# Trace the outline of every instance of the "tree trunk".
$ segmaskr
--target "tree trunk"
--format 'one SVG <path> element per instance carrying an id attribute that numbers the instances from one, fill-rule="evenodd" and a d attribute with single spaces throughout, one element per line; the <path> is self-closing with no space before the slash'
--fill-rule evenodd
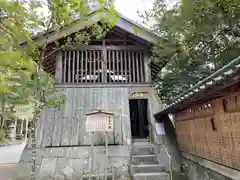
<path id="1" fill-rule="evenodd" d="M 43 108 L 44 107 L 44 103 L 40 100 L 42 100 L 43 93 L 40 86 L 40 78 L 39 74 L 41 70 L 41 65 L 44 59 L 44 51 L 46 47 L 46 45 L 44 45 L 42 50 L 38 65 L 37 69 L 36 78 L 36 86 L 35 97 L 34 112 L 33 117 L 31 125 L 31 140 L 32 152 L 32 156 L 31 167 L 32 165 L 31 174 L 31 180 L 35 180 L 36 178 L 36 157 L 37 159 L 36 152 L 36 139 L 35 135 L 36 123 L 40 116 Z"/>
<path id="2" fill-rule="evenodd" d="M 3 130 L 5 121 L 3 116 L 0 116 L 1 125 L 0 130 Z"/>
<path id="3" fill-rule="evenodd" d="M 31 167 L 32 165 L 31 174 L 31 180 L 35 180 L 36 178 L 36 157 L 37 159 L 36 150 L 36 137 L 35 135 L 36 123 L 40 116 L 41 112 L 43 108 L 43 106 L 41 102 L 37 101 L 36 103 L 35 101 L 35 109 L 34 114 L 31 125 L 31 144 L 32 152 L 32 156 Z"/>
<path id="4" fill-rule="evenodd" d="M 1 107 L 2 116 L 1 114 L 0 119 L 1 125 L 0 130 L 3 130 L 4 126 L 5 120 L 3 116 L 4 108 L 4 104 L 6 103 L 2 102 L 2 109 Z"/>

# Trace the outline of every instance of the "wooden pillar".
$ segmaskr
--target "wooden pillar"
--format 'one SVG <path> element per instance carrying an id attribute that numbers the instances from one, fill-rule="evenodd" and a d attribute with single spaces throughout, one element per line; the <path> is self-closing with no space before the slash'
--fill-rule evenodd
<path id="1" fill-rule="evenodd" d="M 152 82 L 151 81 L 151 71 L 149 65 L 150 61 L 149 60 L 148 54 L 145 50 L 144 55 L 144 65 L 145 77 L 145 81 L 148 83 Z"/>
<path id="2" fill-rule="evenodd" d="M 22 118 L 20 126 L 20 130 L 19 134 L 22 134 L 23 130 L 23 124 L 24 120 Z"/>
<path id="3" fill-rule="evenodd" d="M 146 81 L 145 76 L 143 76 L 147 73 L 145 71 L 144 68 L 144 55 L 142 51 L 140 51 L 139 58 L 140 62 L 139 65 L 141 77 L 139 78 L 141 79 L 140 82 L 145 82 Z M 143 73 L 145 72 L 145 73 L 145 74 Z"/>
<path id="4" fill-rule="evenodd" d="M 131 57 L 131 51 L 128 51 L 128 67 L 129 75 L 128 73 L 129 77 L 128 82 L 131 83 L 132 81 L 132 71 L 131 60 L 132 62 Z"/>
<path id="5" fill-rule="evenodd" d="M 68 77 L 67 80 L 68 78 L 68 83 L 69 83 L 73 82 L 71 80 L 71 57 L 72 51 L 68 51 L 68 53 L 66 54 L 68 54 L 67 58 L 68 64 Z"/>
<path id="6" fill-rule="evenodd" d="M 75 69 L 76 55 L 75 57 L 76 51 L 72 51 L 73 55 L 72 56 L 72 67 L 71 65 L 72 69 L 72 73 L 71 71 L 72 75 L 72 79 L 71 77 L 72 80 L 71 83 L 74 83 L 75 81 L 76 76 Z"/>
<path id="7" fill-rule="evenodd" d="M 27 140 L 28 130 L 28 119 L 26 117 L 25 122 L 26 122 L 25 125 L 25 140 Z"/>
<path id="8" fill-rule="evenodd" d="M 108 56 L 112 59 L 113 65 L 113 70 L 114 76 L 113 80 L 114 84 L 116 79 L 115 78 L 116 73 L 117 75 L 116 71 L 116 67 L 115 69 L 116 65 L 115 54 L 117 52 L 113 51 L 110 51 L 110 56 Z"/>
<path id="9" fill-rule="evenodd" d="M 117 62 L 116 67 L 116 74 L 118 75 L 117 82 L 119 82 L 119 77 L 120 73 L 118 72 L 120 72 L 119 68 L 120 70 L 119 65 L 119 61 L 120 63 L 119 56 L 119 52 L 121 52 L 117 50 L 116 52 L 115 50 L 116 56 L 116 64 Z"/>
<path id="10" fill-rule="evenodd" d="M 63 75 L 62 73 L 63 67 L 62 56 L 62 52 L 60 49 L 57 53 L 56 58 L 56 72 L 55 70 L 56 74 L 55 72 L 55 77 L 58 83 L 62 83 L 62 79 Z"/>
<path id="11" fill-rule="evenodd" d="M 64 66 L 62 67 L 64 67 L 62 72 L 63 74 L 63 83 L 66 83 L 67 81 L 67 51 L 62 51 L 62 56 L 64 52 Z"/>
<path id="12" fill-rule="evenodd" d="M 85 59 L 84 58 L 85 66 L 85 73 L 84 74 L 85 78 L 84 82 L 86 83 L 87 82 L 88 68 L 88 51 L 87 50 L 83 51 L 85 52 L 85 57 L 84 55 Z"/>
<path id="13" fill-rule="evenodd" d="M 81 79 L 80 82 L 82 83 L 83 82 L 84 72 L 85 68 L 84 70 L 84 62 L 86 64 L 86 60 L 84 61 L 84 51 L 83 50 L 79 51 L 81 52 L 81 77 L 80 75 Z"/>
<path id="14" fill-rule="evenodd" d="M 14 126 L 16 134 L 17 132 L 17 127 L 18 123 L 16 122 L 18 122 L 16 117 L 15 119 L 14 117 Z"/>
<path id="15" fill-rule="evenodd" d="M 128 83 L 129 79 L 128 81 L 128 70 L 127 66 L 128 68 L 127 61 L 127 50 L 124 50 L 124 62 L 125 76 L 126 80 L 125 83 Z"/>
<path id="16" fill-rule="evenodd" d="M 107 68 L 107 52 L 106 43 L 104 39 L 102 44 L 103 46 L 103 68 L 102 66 L 103 74 L 103 83 L 107 83 L 107 72 L 106 74 Z"/>

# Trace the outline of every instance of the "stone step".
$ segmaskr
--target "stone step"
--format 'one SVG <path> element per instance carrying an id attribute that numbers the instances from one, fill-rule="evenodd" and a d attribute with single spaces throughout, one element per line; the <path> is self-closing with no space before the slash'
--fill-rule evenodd
<path id="1" fill-rule="evenodd" d="M 132 139 L 132 143 L 145 143 L 143 142 L 148 143 L 151 141 L 147 138 L 143 138 L 145 139 Z"/>
<path id="2" fill-rule="evenodd" d="M 170 178 L 169 179 L 169 174 L 164 172 L 160 172 L 158 173 L 135 173 L 133 177 L 133 180 L 169 180 Z"/>
<path id="3" fill-rule="evenodd" d="M 135 155 L 147 155 L 154 154 L 154 146 L 151 144 L 143 144 L 141 145 L 133 145 L 132 148 L 132 154 Z"/>
<path id="4" fill-rule="evenodd" d="M 107 178 L 108 179 L 112 179 L 112 173 L 106 173 L 108 174 L 102 173 L 97 174 L 93 173 L 94 174 L 90 174 L 91 180 L 105 180 L 105 175 Z M 81 179 L 82 178 L 83 180 L 89 180 L 89 175 L 87 174 L 84 175 L 83 174 L 81 178 L 81 176 L 81 175 L 77 176 L 74 176 L 75 179 Z"/>
<path id="5" fill-rule="evenodd" d="M 134 146 L 142 146 L 147 145 L 145 146 L 149 145 L 153 145 L 152 144 L 150 141 L 146 140 L 141 140 L 143 141 L 139 140 L 135 141 L 133 139 L 132 144 Z"/>
<path id="6" fill-rule="evenodd" d="M 144 164 L 142 165 L 131 165 L 131 169 L 132 173 L 145 173 L 164 172 L 166 169 L 164 165 L 158 164 Z"/>
<path id="7" fill-rule="evenodd" d="M 158 164 L 157 157 L 154 153 L 153 155 L 136 155 L 132 156 L 132 163 L 133 165 L 148 164 Z"/>

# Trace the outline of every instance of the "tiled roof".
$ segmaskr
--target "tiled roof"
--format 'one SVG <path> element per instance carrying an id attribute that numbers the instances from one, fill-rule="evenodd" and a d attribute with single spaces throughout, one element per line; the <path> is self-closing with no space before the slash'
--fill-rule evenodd
<path id="1" fill-rule="evenodd" d="M 171 109 L 175 108 L 178 105 L 191 99 L 191 97 L 192 97 L 198 93 L 203 91 L 207 89 L 212 87 L 217 84 L 220 84 L 225 81 L 230 77 L 234 77 L 235 75 L 239 74 L 240 66 L 240 56 L 239 56 L 228 64 L 223 67 L 203 80 L 199 82 L 194 86 L 189 89 L 183 93 L 181 94 L 170 103 L 166 105 L 165 105 L 164 109 L 160 112 L 157 114 L 167 112 L 171 113 Z"/>

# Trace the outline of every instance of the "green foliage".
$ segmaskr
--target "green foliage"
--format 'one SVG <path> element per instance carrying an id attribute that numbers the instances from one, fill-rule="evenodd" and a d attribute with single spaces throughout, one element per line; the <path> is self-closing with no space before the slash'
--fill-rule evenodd
<path id="1" fill-rule="evenodd" d="M 0 0 L 0 61 L 0 102 L 2 110 L 10 113 L 9 117 L 14 114 L 13 107 L 20 107 L 24 105 L 34 105 L 32 112 L 31 134 L 33 151 L 32 152 L 32 166 L 31 179 L 35 180 L 36 153 L 35 148 L 35 123 L 39 118 L 42 110 L 45 106 L 58 107 L 65 102 L 65 96 L 56 90 L 55 85 L 54 78 L 47 74 L 42 70 L 43 62 L 49 56 L 45 54 L 50 34 L 54 31 L 55 35 L 63 35 L 67 40 L 62 44 L 54 42 L 59 45 L 58 51 L 73 43 L 86 43 L 92 38 L 101 38 L 110 27 L 117 21 L 117 17 L 112 7 L 109 11 L 107 15 L 104 19 L 103 25 L 95 24 L 90 27 L 89 14 L 91 10 L 88 5 L 86 0 L 50 0 L 46 1 L 36 0 L 27 1 L 11 0 Z M 69 34 L 65 31 L 66 27 L 70 26 L 77 21 L 73 16 L 80 18 L 78 22 L 82 20 L 87 21 L 85 29 L 74 34 Z M 105 7 L 102 5 L 98 9 L 99 12 Z M 105 2 L 105 0 L 98 0 L 100 4 Z M 37 35 L 37 38 L 32 39 L 33 34 Z M 1 115 L 6 114 L 6 112 L 1 112 Z"/>
<path id="2" fill-rule="evenodd" d="M 5 134 L 3 130 L 1 128 L 0 131 L 0 143 L 4 142 L 5 140 Z"/>
<path id="3" fill-rule="evenodd" d="M 13 112 L 8 108 L 19 107 L 34 104 L 42 104 L 43 106 L 58 107 L 66 100 L 64 95 L 57 91 L 54 85 L 55 83 L 55 79 L 41 70 L 42 66 L 42 63 L 46 57 L 42 52 L 44 52 L 46 48 L 46 42 L 47 38 L 45 34 L 53 30 L 60 33 L 65 33 L 61 28 L 75 23 L 76 19 L 72 17 L 76 16 L 81 20 L 88 21 L 89 16 L 88 16 L 91 10 L 85 0 L 70 0 L 66 2 L 62 0 L 43 1 L 22 1 L 14 0 L 10 1 L 6 0 L 0 0 L 0 55 L 1 59 L 0 64 L 0 101 L 5 112 L 2 112 L 2 114 L 8 115 L 4 117 L 12 118 Z M 102 25 L 94 24 L 90 26 L 85 30 L 76 32 L 74 35 L 68 36 L 60 48 L 64 48 L 70 44 L 82 42 L 87 44 L 90 39 L 102 38 L 106 33 L 120 19 L 113 7 L 113 3 L 110 3 L 109 10 L 106 15 L 102 20 Z M 100 5 L 95 13 L 101 13 L 105 7 L 105 0 L 99 0 Z M 36 41 L 31 38 L 34 32 L 38 37 Z M 24 42 L 27 42 L 27 45 L 20 45 Z M 32 113 L 34 108 L 33 106 Z"/>
<path id="4" fill-rule="evenodd" d="M 157 21 L 152 28 L 153 31 L 158 33 L 160 37 L 158 42 L 153 49 L 153 57 L 156 62 L 168 62 L 164 69 L 159 75 L 156 84 L 159 89 L 159 94 L 162 100 L 166 103 L 172 100 L 180 93 L 185 91 L 193 85 L 235 58 L 240 55 L 240 1 L 236 0 L 199 0 L 195 1 L 189 0 L 182 0 L 174 6 L 169 8 L 164 0 L 155 0 L 154 7 L 150 12 L 146 12 L 144 16 L 148 19 L 153 18 Z"/>

